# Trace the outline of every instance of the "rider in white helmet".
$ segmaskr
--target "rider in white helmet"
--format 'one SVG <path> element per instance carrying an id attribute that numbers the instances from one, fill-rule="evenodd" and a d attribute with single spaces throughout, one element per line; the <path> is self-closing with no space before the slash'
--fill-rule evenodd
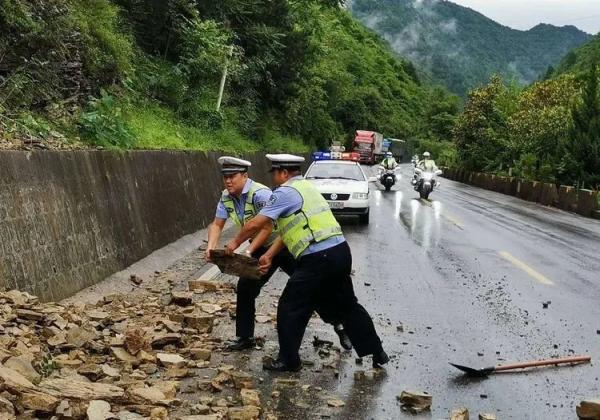
<path id="1" fill-rule="evenodd" d="M 388 170 L 394 170 L 398 165 L 398 164 L 390 151 L 386 152 L 385 157 L 381 163 L 380 165 L 385 169 Z"/>
<path id="2" fill-rule="evenodd" d="M 418 167 L 423 170 L 433 172 L 437 170 L 437 167 L 434 160 L 432 159 L 431 158 L 431 154 L 427 151 L 423 153 L 423 159 L 419 162 Z"/>

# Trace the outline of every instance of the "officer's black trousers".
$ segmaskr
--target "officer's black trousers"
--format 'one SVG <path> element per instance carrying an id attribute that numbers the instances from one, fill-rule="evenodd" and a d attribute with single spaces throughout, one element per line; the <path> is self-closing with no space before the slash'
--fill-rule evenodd
<path id="1" fill-rule="evenodd" d="M 292 276 L 297 265 L 297 262 L 285 247 L 280 253 L 273 258 L 272 265 L 269 271 L 263 276 L 259 280 L 246 278 L 239 278 L 237 286 L 236 321 L 236 336 L 246 338 L 253 337 L 255 328 L 255 301 L 261 290 L 279 267 L 289 276 Z M 318 308 L 317 312 L 324 322 L 334 325 L 340 324 L 341 320 L 336 307 L 330 304 L 322 308 Z M 251 256 L 258 259 L 267 251 L 267 247 L 260 247 Z"/>
<path id="2" fill-rule="evenodd" d="M 280 350 L 279 357 L 290 366 L 297 366 L 300 362 L 299 351 L 305 330 L 313 311 L 325 308 L 332 309 L 337 314 L 357 353 L 360 357 L 376 353 L 380 353 L 383 349 L 370 315 L 359 303 L 354 293 L 351 276 L 352 259 L 349 245 L 345 242 L 327 250 L 303 256 L 298 260 L 296 268 L 288 282 L 279 301 L 277 317 L 277 324 Z"/>

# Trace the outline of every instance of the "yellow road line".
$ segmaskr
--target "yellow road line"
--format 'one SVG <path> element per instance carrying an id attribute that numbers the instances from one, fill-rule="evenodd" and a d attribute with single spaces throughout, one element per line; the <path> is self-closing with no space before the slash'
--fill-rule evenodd
<path id="1" fill-rule="evenodd" d="M 506 251 L 500 251 L 499 255 L 512 264 L 526 273 L 538 282 L 542 284 L 549 285 L 554 285 L 554 283 L 543 275 L 522 261 L 512 255 Z"/>
<path id="2" fill-rule="evenodd" d="M 445 218 L 452 223 L 458 227 L 458 228 L 463 229 L 464 227 L 463 223 L 459 220 L 451 215 L 445 214 L 444 212 L 443 217 Z"/>

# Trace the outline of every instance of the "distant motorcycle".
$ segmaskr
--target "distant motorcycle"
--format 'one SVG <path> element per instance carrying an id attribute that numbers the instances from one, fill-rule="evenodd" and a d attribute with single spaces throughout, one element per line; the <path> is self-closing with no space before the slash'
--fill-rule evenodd
<path id="1" fill-rule="evenodd" d="M 439 183 L 436 181 L 435 177 L 441 175 L 443 171 L 439 170 L 434 172 L 430 171 L 425 171 L 419 168 L 415 168 L 415 174 L 417 177 L 414 183 L 414 187 L 415 191 L 419 192 L 420 198 L 424 199 L 428 199 L 430 194 Z"/>
<path id="2" fill-rule="evenodd" d="M 386 169 L 380 166 L 379 169 L 380 173 L 378 178 L 380 183 L 383 185 L 386 191 L 390 191 L 393 186 L 396 182 L 396 171 L 393 169 Z"/>

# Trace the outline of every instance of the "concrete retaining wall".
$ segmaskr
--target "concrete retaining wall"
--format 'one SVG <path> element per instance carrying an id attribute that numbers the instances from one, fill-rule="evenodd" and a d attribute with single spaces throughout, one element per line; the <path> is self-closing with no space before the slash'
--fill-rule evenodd
<path id="1" fill-rule="evenodd" d="M 600 206 L 598 202 L 598 191 L 580 190 L 570 186 L 562 186 L 558 188 L 553 184 L 519 179 L 512 177 L 505 177 L 489 174 L 468 171 L 463 169 L 445 168 L 443 177 L 482 188 L 514 196 L 526 200 L 560 208 L 568 211 L 575 212 L 587 217 L 600 218 Z"/>
<path id="2" fill-rule="evenodd" d="M 126 152 L 92 151 L 62 152 L 38 152 L 2 151 L 0 155 L 0 287 L 15 288 L 31 292 L 46 300 L 59 300 L 118 271 L 184 235 L 205 227 L 213 218 L 216 201 L 222 188 L 216 153 L 147 151 Z M 268 164 L 262 153 L 244 156 L 254 163 L 251 174 L 263 182 L 268 182 Z"/>

